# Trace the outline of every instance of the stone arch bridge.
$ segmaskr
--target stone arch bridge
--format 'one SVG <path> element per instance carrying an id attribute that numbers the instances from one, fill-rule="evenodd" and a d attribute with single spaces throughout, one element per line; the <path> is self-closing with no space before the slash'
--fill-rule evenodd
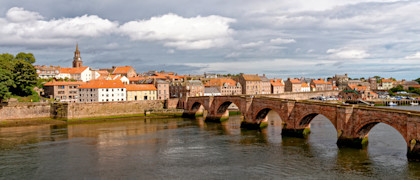
<path id="1" fill-rule="evenodd" d="M 246 96 L 237 96 L 191 97 L 186 100 L 184 108 L 184 117 L 195 117 L 206 113 L 206 121 L 221 121 L 229 119 L 228 107 L 233 103 L 237 106 L 243 117 L 242 128 L 259 128 L 267 126 L 267 113 L 272 110 L 278 113 L 282 121 L 283 126 L 282 135 L 287 136 L 304 137 L 309 131 L 309 125 L 313 118 L 319 114 L 323 115 L 330 120 L 336 129 L 338 137 L 337 146 L 341 146 L 361 148 L 367 144 L 367 139 L 369 131 L 378 123 L 385 123 L 396 129 L 400 133 L 407 143 L 407 155 L 410 160 L 420 160 L 420 112 L 416 111 L 401 110 L 375 107 L 348 105 L 310 101 L 302 101 L 275 98 Z"/>

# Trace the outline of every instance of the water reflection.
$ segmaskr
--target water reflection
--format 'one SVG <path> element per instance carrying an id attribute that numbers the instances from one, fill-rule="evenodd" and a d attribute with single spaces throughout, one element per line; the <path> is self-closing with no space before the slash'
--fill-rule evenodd
<path id="1" fill-rule="evenodd" d="M 319 178 L 337 179 L 371 178 L 387 179 L 392 178 L 420 178 L 420 163 L 407 162 L 405 155 L 406 147 L 399 134 L 395 134 L 389 126 L 379 124 L 373 128 L 369 136 L 369 145 L 367 149 L 340 149 L 336 147 L 337 134 L 331 122 L 322 116 L 317 116 L 311 123 L 311 133 L 307 139 L 286 137 L 281 137 L 281 120 L 274 116 L 268 118 L 269 126 L 262 130 L 244 130 L 240 128 L 241 116 L 232 116 L 228 121 L 221 123 L 205 123 L 202 117 L 192 120 L 179 118 L 157 119 L 134 119 L 123 121 L 54 126 L 42 126 L 11 128 L 0 128 L 0 177 L 22 179 L 34 178 L 47 179 L 53 177 L 74 178 L 76 174 L 79 179 L 202 179 L 252 179 L 264 177 L 268 179 L 291 178 L 296 179 Z"/>

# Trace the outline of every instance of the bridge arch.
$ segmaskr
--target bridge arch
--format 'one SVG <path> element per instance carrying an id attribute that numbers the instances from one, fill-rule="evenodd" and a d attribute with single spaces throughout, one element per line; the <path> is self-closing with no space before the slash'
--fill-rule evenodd
<path id="1" fill-rule="evenodd" d="M 254 122 L 260 124 L 260 128 L 262 126 L 267 126 L 268 124 L 272 124 L 272 125 L 281 123 L 282 125 L 285 123 L 281 113 L 280 113 L 278 109 L 274 109 L 269 107 L 263 107 L 256 111 L 256 112 L 253 118 Z M 271 115 L 275 115 L 279 117 L 278 118 L 276 117 L 270 121 L 269 116 L 270 113 L 275 113 Z"/>
<path id="2" fill-rule="evenodd" d="M 297 126 L 300 127 L 305 128 L 309 126 L 313 119 L 319 115 L 321 115 L 328 119 L 329 123 L 330 121 L 336 130 L 337 129 L 336 122 L 336 121 L 335 117 L 329 117 L 325 115 L 323 114 L 325 113 L 314 112 L 310 112 L 312 113 L 307 113 L 302 115 L 298 120 L 298 122 Z"/>
<path id="3" fill-rule="evenodd" d="M 407 144 L 408 142 L 409 144 L 409 139 L 407 139 L 407 130 L 405 126 L 398 123 L 390 123 L 393 122 L 386 118 L 384 119 L 374 119 L 366 121 L 365 121 L 355 128 L 355 134 L 361 138 L 367 138 L 369 133 L 373 127 L 380 123 L 383 123 L 393 128 L 397 131 L 398 131 L 401 136 L 403 137 Z"/>

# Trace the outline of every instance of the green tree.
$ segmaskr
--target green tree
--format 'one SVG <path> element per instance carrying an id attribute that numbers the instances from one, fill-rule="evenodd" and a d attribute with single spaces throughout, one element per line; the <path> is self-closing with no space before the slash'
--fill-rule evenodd
<path id="1" fill-rule="evenodd" d="M 417 81 L 420 85 L 420 78 L 418 78 L 413 81 Z"/>
<path id="2" fill-rule="evenodd" d="M 14 56 L 9 54 L 0 54 L 0 102 L 9 98 L 11 94 L 10 89 L 10 88 L 14 86 L 14 82 L 12 78 L 12 72 L 13 67 L 12 63 L 13 63 Z"/>
<path id="3" fill-rule="evenodd" d="M 32 64 L 25 60 L 20 59 L 16 59 L 14 63 L 13 75 L 12 76 L 15 83 L 15 87 L 11 88 L 11 92 L 16 95 L 23 96 L 27 96 L 32 94 L 33 87 L 37 84 L 37 75 L 35 67 Z"/>
<path id="4" fill-rule="evenodd" d="M 33 54 L 31 53 L 26 53 L 20 52 L 22 53 L 18 53 L 15 58 L 17 60 L 23 60 L 31 64 L 35 63 L 35 58 Z"/>
<path id="5" fill-rule="evenodd" d="M 392 88 L 388 91 L 394 92 L 405 91 L 402 85 L 398 85 L 398 86 Z"/>

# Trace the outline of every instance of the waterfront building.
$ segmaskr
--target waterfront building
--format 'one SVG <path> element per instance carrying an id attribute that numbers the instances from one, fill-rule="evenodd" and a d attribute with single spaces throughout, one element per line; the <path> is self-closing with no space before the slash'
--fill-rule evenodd
<path id="1" fill-rule="evenodd" d="M 154 85 L 157 89 L 157 96 L 159 100 L 166 100 L 170 98 L 170 94 L 169 87 L 170 85 L 168 81 L 166 81 L 158 79 L 154 79 L 153 82 Z"/>
<path id="2" fill-rule="evenodd" d="M 239 83 L 241 84 L 242 88 L 242 94 L 251 95 L 258 94 L 262 94 L 262 82 L 258 74 L 254 75 L 250 75 L 242 74 L 239 77 Z"/>
<path id="3" fill-rule="evenodd" d="M 204 92 L 204 96 L 220 96 L 222 95 L 219 90 L 215 87 L 205 87 Z"/>
<path id="4" fill-rule="evenodd" d="M 284 83 L 282 79 L 270 79 L 272 94 L 277 94 L 284 93 L 285 89 Z"/>
<path id="5" fill-rule="evenodd" d="M 173 98 L 181 98 L 199 96 L 203 96 L 204 94 L 204 86 L 202 82 L 198 80 L 188 80 L 184 82 L 176 81 L 175 81 L 170 84 L 170 97 Z"/>
<path id="6" fill-rule="evenodd" d="M 157 100 L 157 91 L 156 87 L 152 84 L 134 84 L 130 85 L 126 85 L 127 95 L 127 101 L 131 101 L 150 100 Z"/>
<path id="7" fill-rule="evenodd" d="M 80 81 L 86 82 L 92 80 L 92 72 L 91 72 L 89 67 L 76 67 L 74 68 L 60 68 L 59 70 L 59 74 L 55 77 L 58 79 L 66 79 L 66 78 L 75 80 Z"/>
<path id="8" fill-rule="evenodd" d="M 333 90 L 333 86 L 331 82 L 328 82 L 322 79 L 315 80 L 313 79 L 310 84 L 313 88 L 312 87 L 313 91 L 322 91 Z"/>
<path id="9" fill-rule="evenodd" d="M 79 96 L 78 89 L 76 88 L 87 83 L 80 81 L 73 82 L 71 81 L 68 82 L 64 81 L 51 81 L 46 83 L 45 83 L 43 88 L 44 90 L 44 95 L 45 97 L 53 99 L 58 100 L 61 102 L 77 102 L 77 100 Z"/>
<path id="10" fill-rule="evenodd" d="M 262 75 L 264 76 L 259 76 L 261 80 L 261 94 L 271 94 L 271 83 L 269 79 L 265 76 L 265 74 Z"/>
<path id="11" fill-rule="evenodd" d="M 347 74 L 343 75 L 337 75 L 337 74 L 331 79 L 331 83 L 336 86 L 341 90 L 347 87 L 349 79 L 348 75 Z"/>
<path id="12" fill-rule="evenodd" d="M 44 79 L 55 78 L 59 73 L 60 66 L 48 66 L 44 65 L 40 66 L 38 65 L 33 66 L 35 67 L 37 73 L 39 78 Z"/>
<path id="13" fill-rule="evenodd" d="M 388 90 L 394 87 L 393 84 L 393 80 L 392 78 L 390 79 L 381 79 L 381 81 L 378 87 L 378 90 Z"/>
<path id="14" fill-rule="evenodd" d="M 120 101 L 125 101 L 126 99 L 126 88 L 124 84 L 119 80 L 93 80 L 88 83 L 80 86 L 79 88 L 78 86 L 79 94 L 79 102 L 99 102 Z"/>
<path id="15" fill-rule="evenodd" d="M 368 87 L 364 86 L 352 85 L 348 85 L 345 89 L 340 92 L 339 95 L 345 100 L 371 100 L 376 99 L 378 98 L 378 94 L 377 94 L 372 91 L 370 91 Z"/>
<path id="16" fill-rule="evenodd" d="M 113 75 L 119 75 L 123 76 L 128 77 L 128 78 L 137 76 L 137 73 L 136 73 L 134 68 L 130 66 L 126 66 L 122 67 L 114 67 L 114 70 L 112 72 Z"/>
<path id="17" fill-rule="evenodd" d="M 221 95 L 240 95 L 242 92 L 242 87 L 240 83 L 235 81 L 232 79 L 227 79 L 223 78 L 225 79 L 212 79 L 205 84 L 205 87 L 208 88 L 216 88 Z"/>
<path id="18" fill-rule="evenodd" d="M 301 84 L 301 88 L 300 92 L 310 92 L 311 91 L 310 87 L 307 83 L 303 83 Z"/>
<path id="19" fill-rule="evenodd" d="M 286 82 L 285 80 L 285 92 L 300 92 L 301 90 L 301 86 L 302 84 L 300 80 L 298 79 L 292 79 L 288 78 Z"/>

